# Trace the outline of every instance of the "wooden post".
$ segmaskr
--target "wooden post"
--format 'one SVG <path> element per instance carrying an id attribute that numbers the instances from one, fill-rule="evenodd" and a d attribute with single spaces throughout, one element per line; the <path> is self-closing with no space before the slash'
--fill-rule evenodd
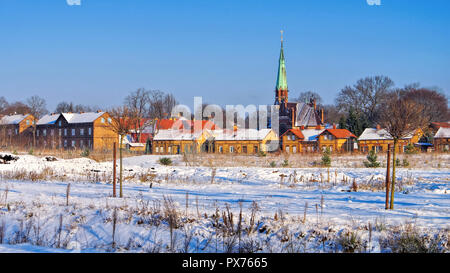
<path id="1" fill-rule="evenodd" d="M 391 148 L 391 144 L 388 144 L 387 155 L 387 162 L 386 179 L 386 201 L 385 208 L 386 210 L 389 209 L 389 196 L 390 178 L 390 162 Z"/>
<path id="2" fill-rule="evenodd" d="M 113 145 L 113 197 L 116 197 L 116 142 L 114 142 Z"/>

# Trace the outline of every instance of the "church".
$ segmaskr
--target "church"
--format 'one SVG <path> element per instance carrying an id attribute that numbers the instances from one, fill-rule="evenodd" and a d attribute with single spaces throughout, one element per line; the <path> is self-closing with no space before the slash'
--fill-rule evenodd
<path id="1" fill-rule="evenodd" d="M 283 35 L 281 41 L 281 46 L 279 60 L 275 93 L 275 99 L 274 104 L 279 108 L 279 135 L 281 136 L 290 129 L 324 129 L 324 113 L 323 109 L 318 109 L 315 100 L 312 99 L 308 102 L 289 102 L 289 91 L 287 81 L 286 68 L 283 44 Z"/>

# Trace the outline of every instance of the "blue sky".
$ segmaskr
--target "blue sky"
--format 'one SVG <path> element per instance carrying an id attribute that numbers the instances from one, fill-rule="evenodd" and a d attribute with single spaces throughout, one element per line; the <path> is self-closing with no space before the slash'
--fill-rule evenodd
<path id="1" fill-rule="evenodd" d="M 450 91 L 450 16 L 450 0 L 381 0 L 381 6 L 369 6 L 365 0 L 297 0 L 293 1 L 259 0 L 192 0 L 188 1 L 110 0 L 81 0 L 81 6 L 68 6 L 65 0 L 0 0 L 0 96 L 4 96 L 10 101 L 20 100 L 36 94 L 46 98 L 49 110 L 54 110 L 57 103 L 63 100 L 106 107 L 121 104 L 127 93 L 141 87 L 160 90 L 173 93 L 181 103 L 193 105 L 193 96 L 202 96 L 205 102 L 220 104 L 273 104 L 281 29 L 285 30 L 285 51 L 290 97 L 297 97 L 299 92 L 310 90 L 320 93 L 327 103 L 332 103 L 340 89 L 355 82 L 360 78 L 371 75 L 385 75 L 391 77 L 398 86 L 418 81 L 425 86 L 438 86 L 448 95 Z"/>

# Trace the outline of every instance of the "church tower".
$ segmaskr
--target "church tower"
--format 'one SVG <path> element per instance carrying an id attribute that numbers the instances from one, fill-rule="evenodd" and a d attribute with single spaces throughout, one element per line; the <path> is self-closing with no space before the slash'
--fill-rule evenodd
<path id="1" fill-rule="evenodd" d="M 284 55 L 283 42 L 283 31 L 281 31 L 281 48 L 280 53 L 278 70 L 276 86 L 275 93 L 275 105 L 282 105 L 286 106 L 288 102 L 288 90 L 286 72 L 285 59 Z"/>

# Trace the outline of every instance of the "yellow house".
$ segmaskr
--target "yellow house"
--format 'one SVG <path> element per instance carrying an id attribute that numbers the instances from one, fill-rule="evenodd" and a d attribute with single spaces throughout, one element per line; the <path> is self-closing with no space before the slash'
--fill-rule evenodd
<path id="1" fill-rule="evenodd" d="M 379 152 L 387 151 L 388 144 L 393 144 L 393 139 L 385 129 L 381 129 L 378 125 L 377 128 L 366 128 L 358 139 L 358 144 L 360 152 L 367 152 L 371 150 Z M 404 138 L 400 139 L 397 146 L 397 152 L 404 152 L 407 145 L 412 144 L 418 143 L 423 133 L 422 129 L 418 129 Z"/>
<path id="2" fill-rule="evenodd" d="M 208 140 L 214 148 L 212 152 L 224 154 L 230 154 L 234 153 L 239 154 L 256 154 L 260 152 L 270 152 L 278 150 L 279 145 L 278 142 L 279 140 L 277 134 L 271 129 L 263 129 L 259 130 L 253 129 L 236 129 L 234 130 L 214 130 L 212 133 L 213 137 Z"/>
<path id="3" fill-rule="evenodd" d="M 181 129 L 182 130 L 174 130 L 159 130 L 156 134 L 153 139 L 152 152 L 154 154 L 173 154 L 192 153 L 194 152 L 199 153 L 204 149 L 203 144 L 211 137 L 211 133 L 209 130 L 205 130 L 197 131 Z"/>
<path id="4" fill-rule="evenodd" d="M 290 129 L 283 134 L 281 138 L 282 144 L 282 151 L 286 153 L 307 153 L 320 151 L 319 150 L 318 136 L 325 130 L 320 128 L 312 129 L 303 129 L 293 128 L 295 129 Z"/>
<path id="5" fill-rule="evenodd" d="M 334 126 L 333 129 L 327 129 L 320 133 L 318 137 L 319 149 L 324 150 L 328 147 L 330 151 L 341 152 L 353 151 L 354 144 L 357 137 L 346 129 L 336 129 Z"/>
<path id="6" fill-rule="evenodd" d="M 28 146 L 32 144 L 32 126 L 36 124 L 36 120 L 34 116 L 30 114 L 25 115 L 19 114 L 14 115 L 9 115 L 3 116 L 0 120 L 0 132 L 1 144 L 6 146 L 11 145 Z"/>

